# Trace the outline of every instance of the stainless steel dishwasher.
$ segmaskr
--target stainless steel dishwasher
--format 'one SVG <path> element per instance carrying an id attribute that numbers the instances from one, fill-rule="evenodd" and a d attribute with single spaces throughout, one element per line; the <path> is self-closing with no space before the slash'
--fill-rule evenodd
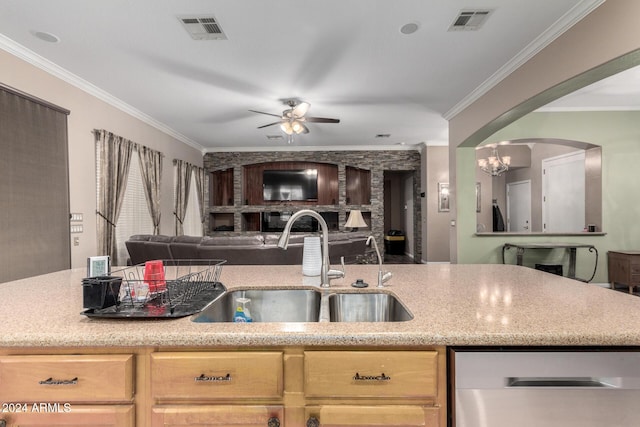
<path id="1" fill-rule="evenodd" d="M 640 426 L 640 353 L 627 351 L 473 351 L 456 350 L 452 352 L 454 365 L 454 398 L 453 427 L 625 427 Z"/>

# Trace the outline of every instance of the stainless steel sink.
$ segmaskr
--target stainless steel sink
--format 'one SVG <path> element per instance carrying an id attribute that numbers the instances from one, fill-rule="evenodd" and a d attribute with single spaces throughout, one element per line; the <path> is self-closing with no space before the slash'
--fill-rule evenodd
<path id="1" fill-rule="evenodd" d="M 329 309 L 331 322 L 390 322 L 407 321 L 413 319 L 413 316 L 395 296 L 389 294 L 379 293 L 338 293 L 329 295 Z"/>
<path id="2" fill-rule="evenodd" d="M 322 292 L 311 289 L 253 289 L 251 290 L 238 290 L 227 293 L 212 303 L 199 314 L 191 319 L 195 322 L 233 322 L 235 311 L 239 304 L 238 300 L 243 298 L 250 299 L 249 308 L 251 316 L 253 322 L 319 322 Z"/>

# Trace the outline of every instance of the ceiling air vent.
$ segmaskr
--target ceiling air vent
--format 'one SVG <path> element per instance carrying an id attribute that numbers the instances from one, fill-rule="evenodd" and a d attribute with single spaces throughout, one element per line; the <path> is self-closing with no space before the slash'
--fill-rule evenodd
<path id="1" fill-rule="evenodd" d="M 227 38 L 224 32 L 215 17 L 211 15 L 207 16 L 179 16 L 178 18 L 191 37 L 195 40 L 226 40 Z"/>
<path id="2" fill-rule="evenodd" d="M 474 31 L 479 30 L 493 11 L 491 10 L 461 10 L 459 14 L 449 28 L 449 31 Z"/>

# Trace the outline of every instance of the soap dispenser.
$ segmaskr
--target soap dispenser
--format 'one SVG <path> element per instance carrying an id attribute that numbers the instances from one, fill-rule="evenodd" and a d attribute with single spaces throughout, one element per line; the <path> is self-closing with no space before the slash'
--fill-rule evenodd
<path id="1" fill-rule="evenodd" d="M 251 299 L 243 297 L 239 297 L 241 298 L 236 298 L 236 312 L 235 310 L 233 321 L 237 323 L 243 323 L 252 322 L 252 319 L 249 308 Z"/>

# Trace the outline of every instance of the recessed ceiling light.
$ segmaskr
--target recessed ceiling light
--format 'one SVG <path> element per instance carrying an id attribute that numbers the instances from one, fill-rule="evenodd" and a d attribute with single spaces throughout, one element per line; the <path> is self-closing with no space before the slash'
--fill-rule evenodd
<path id="1" fill-rule="evenodd" d="M 51 43 L 58 43 L 60 42 L 60 38 L 55 35 L 51 33 L 45 32 L 35 31 L 31 31 L 31 34 L 37 38 L 43 41 Z"/>
<path id="2" fill-rule="evenodd" d="M 415 33 L 419 28 L 419 24 L 415 22 L 411 22 L 404 25 L 400 28 L 400 32 L 403 34 L 407 35 Z"/>

